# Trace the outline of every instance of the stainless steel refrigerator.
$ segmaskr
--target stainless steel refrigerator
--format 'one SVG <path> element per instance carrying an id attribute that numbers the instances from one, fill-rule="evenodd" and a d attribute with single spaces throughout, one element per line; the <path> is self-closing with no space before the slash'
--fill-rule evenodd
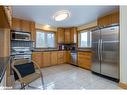
<path id="1" fill-rule="evenodd" d="M 92 61 L 92 71 L 103 75 L 117 79 L 119 79 L 119 26 L 111 26 L 113 27 L 109 27 L 101 29 L 97 29 L 93 31 L 92 32 L 92 50 L 93 54 Z"/>

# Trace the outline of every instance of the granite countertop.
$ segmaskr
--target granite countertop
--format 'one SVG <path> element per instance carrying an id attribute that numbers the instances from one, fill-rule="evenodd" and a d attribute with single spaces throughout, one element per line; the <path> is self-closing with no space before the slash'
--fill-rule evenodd
<path id="1" fill-rule="evenodd" d="M 7 65 L 8 64 L 10 63 L 9 59 L 11 58 L 9 57 L 0 57 L 0 84 L 5 73 Z"/>
<path id="2" fill-rule="evenodd" d="M 91 52 L 92 51 L 91 48 L 87 48 L 85 49 L 78 49 L 78 51 L 85 52 Z"/>
<path id="3" fill-rule="evenodd" d="M 31 51 L 34 52 L 44 52 L 57 51 L 68 51 L 66 50 L 53 49 L 35 49 Z"/>

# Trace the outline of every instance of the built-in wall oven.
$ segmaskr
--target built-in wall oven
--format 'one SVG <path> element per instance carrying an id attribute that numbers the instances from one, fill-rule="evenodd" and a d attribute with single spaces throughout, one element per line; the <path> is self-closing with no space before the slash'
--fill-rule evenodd
<path id="1" fill-rule="evenodd" d="M 31 33 L 27 32 L 16 31 L 12 30 L 11 33 L 11 40 L 17 40 L 26 41 L 30 41 L 31 39 Z"/>

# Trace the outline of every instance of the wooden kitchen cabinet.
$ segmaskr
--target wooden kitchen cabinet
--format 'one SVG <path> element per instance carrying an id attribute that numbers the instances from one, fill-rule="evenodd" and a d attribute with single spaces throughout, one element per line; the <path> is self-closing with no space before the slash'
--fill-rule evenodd
<path id="1" fill-rule="evenodd" d="M 21 31 L 21 20 L 17 18 L 12 18 L 12 28 L 10 29 L 14 30 Z"/>
<path id="2" fill-rule="evenodd" d="M 13 30 L 25 32 L 33 32 L 34 31 L 35 33 L 35 22 L 31 21 L 29 21 L 17 18 L 12 18 L 12 28 L 11 29 Z"/>
<path id="3" fill-rule="evenodd" d="M 58 51 L 58 64 L 60 64 L 64 63 L 64 56 L 63 53 L 64 55 L 63 51 Z"/>
<path id="4" fill-rule="evenodd" d="M 71 31 L 70 36 L 70 42 L 73 43 L 77 43 L 77 36 L 78 36 L 77 32 L 77 28 L 76 27 L 72 27 L 74 28 L 71 28 L 70 33 Z"/>
<path id="5" fill-rule="evenodd" d="M 78 65 L 83 68 L 90 70 L 91 70 L 91 65 L 92 57 L 92 53 L 90 52 L 86 52 L 82 51 L 84 52 L 78 52 Z"/>
<path id="6" fill-rule="evenodd" d="M 51 65 L 55 65 L 59 63 L 56 62 L 58 62 L 57 58 L 58 60 L 57 55 L 57 51 L 52 51 L 51 54 Z"/>
<path id="7" fill-rule="evenodd" d="M 71 28 L 65 28 L 65 42 L 66 44 L 71 43 Z"/>
<path id="8" fill-rule="evenodd" d="M 31 32 L 31 28 L 30 30 L 31 27 L 30 26 L 31 22 L 25 20 L 21 20 L 21 31 L 27 32 Z"/>
<path id="9" fill-rule="evenodd" d="M 118 12 L 114 12 L 112 13 L 99 18 L 98 17 L 98 21 L 97 19 L 98 26 L 102 27 L 107 26 L 114 24 L 118 24 L 119 22 L 119 12 L 117 11 Z"/>
<path id="10" fill-rule="evenodd" d="M 58 28 L 57 31 L 57 38 L 58 36 L 57 40 L 58 38 L 58 43 L 64 43 L 64 28 Z"/>
<path id="11" fill-rule="evenodd" d="M 11 6 L 0 6 L 0 28 L 6 28 L 10 29 L 11 28 L 12 20 L 12 10 Z"/>
<path id="12" fill-rule="evenodd" d="M 40 60 L 44 61 L 41 63 L 43 63 L 43 67 L 51 66 L 51 52 L 43 52 L 42 55 L 43 58 Z"/>
<path id="13" fill-rule="evenodd" d="M 31 37 L 32 41 L 36 41 L 36 36 L 35 23 L 33 22 L 31 22 L 30 25 Z"/>
<path id="14" fill-rule="evenodd" d="M 71 63 L 71 55 L 70 51 L 66 51 L 66 63 Z"/>
<path id="15" fill-rule="evenodd" d="M 42 59 L 43 61 L 42 56 L 42 52 L 33 52 L 32 55 L 32 60 L 38 64 L 41 69 L 43 66 L 43 64 Z"/>

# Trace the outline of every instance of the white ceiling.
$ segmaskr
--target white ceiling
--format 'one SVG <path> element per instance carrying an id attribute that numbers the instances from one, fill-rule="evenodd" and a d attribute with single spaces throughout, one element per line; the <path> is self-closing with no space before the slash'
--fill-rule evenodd
<path id="1" fill-rule="evenodd" d="M 85 6 L 13 6 L 13 16 L 15 17 L 24 19 L 29 20 L 35 21 L 37 23 L 42 24 L 46 24 L 57 27 L 64 27 L 79 26 L 96 20 L 97 18 L 98 17 L 108 12 L 110 12 L 118 8 L 117 6 L 89 6 L 83 5 Z M 64 21 L 58 22 L 54 21 L 54 19 L 52 19 L 53 14 L 58 11 L 60 11 L 61 10 L 69 10 L 71 13 L 71 17 L 68 19 Z"/>

